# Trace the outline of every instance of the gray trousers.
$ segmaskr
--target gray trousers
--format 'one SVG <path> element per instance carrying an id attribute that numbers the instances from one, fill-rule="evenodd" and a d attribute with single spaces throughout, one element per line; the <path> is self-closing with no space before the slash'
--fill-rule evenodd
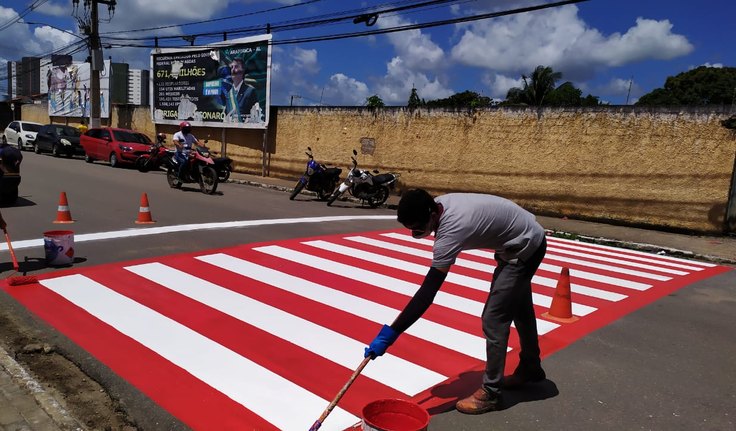
<path id="1" fill-rule="evenodd" d="M 545 239 L 534 254 L 525 262 L 509 263 L 496 256 L 497 266 L 494 273 L 489 295 L 482 314 L 482 325 L 486 340 L 487 361 L 483 382 L 484 389 L 491 393 L 499 394 L 503 377 L 511 324 L 513 320 L 520 339 L 520 361 L 517 371 L 534 373 L 541 369 L 540 353 L 536 320 L 532 299 L 531 281 L 545 254 L 547 246 Z"/>

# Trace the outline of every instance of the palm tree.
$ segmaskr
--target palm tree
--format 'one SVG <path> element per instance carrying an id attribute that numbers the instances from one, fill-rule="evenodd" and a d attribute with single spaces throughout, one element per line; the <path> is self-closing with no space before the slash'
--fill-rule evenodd
<path id="1" fill-rule="evenodd" d="M 544 99 L 549 93 L 555 89 L 556 81 L 562 78 L 562 73 L 553 71 L 552 67 L 546 67 L 539 65 L 534 71 L 528 79 L 524 74 L 522 77 L 524 84 L 523 93 L 528 104 L 538 106 L 542 106 Z"/>
<path id="2" fill-rule="evenodd" d="M 521 103 L 529 105 L 542 106 L 546 98 L 555 88 L 556 81 L 562 78 L 561 72 L 554 72 L 552 68 L 539 65 L 533 72 L 530 77 L 522 75 L 524 83 L 523 88 L 513 87 L 508 91 L 506 99 L 508 104 L 517 104 Z"/>

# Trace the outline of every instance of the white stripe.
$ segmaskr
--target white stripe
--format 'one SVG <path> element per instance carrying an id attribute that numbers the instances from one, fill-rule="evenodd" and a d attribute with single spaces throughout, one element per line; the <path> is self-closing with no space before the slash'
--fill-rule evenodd
<path id="1" fill-rule="evenodd" d="M 640 276 L 651 278 L 668 278 L 661 276 L 653 276 L 650 274 L 624 268 L 620 268 L 608 265 L 595 263 L 582 260 L 549 254 L 545 254 L 545 259 L 551 259 L 588 267 L 617 272 L 629 275 Z M 389 237 L 405 241 L 420 243 L 424 245 L 432 246 L 432 241 L 424 239 L 415 239 L 408 235 L 393 233 L 387 233 L 382 235 Z M 625 280 L 621 280 L 615 285 L 641 291 L 648 289 L 652 286 L 648 284 Z M 489 251 L 481 250 L 466 250 L 460 254 L 467 254 L 484 258 L 494 261 L 494 253 Z"/>
<path id="2" fill-rule="evenodd" d="M 318 240 L 306 242 L 304 244 L 321 249 L 343 254 L 394 268 L 421 275 L 426 274 L 429 269 L 425 266 L 408 262 L 353 248 Z M 463 286 L 482 291 L 487 293 L 490 288 L 490 282 L 457 274 L 449 273 L 445 280 Z M 543 319 L 537 319 L 537 328 L 540 334 L 544 334 L 558 327 Z M 541 303 L 548 302 L 543 295 L 532 293 L 532 298 L 535 304 L 539 301 Z M 595 309 L 589 310 L 582 308 L 576 311 L 589 313 Z M 480 316 L 482 312 L 482 308 L 477 315 Z M 553 303 L 550 297 L 549 304 Z"/>
<path id="3" fill-rule="evenodd" d="M 332 222 L 362 220 L 394 220 L 396 216 L 382 215 L 364 215 L 360 216 L 342 216 L 314 217 L 240 221 L 178 225 L 124 230 L 75 235 L 75 243 L 91 241 L 124 238 L 180 232 L 189 232 L 203 230 L 237 228 L 287 224 Z M 15 250 L 33 247 L 43 246 L 45 241 L 41 238 L 28 240 L 15 241 L 11 244 Z M 0 251 L 8 249 L 7 244 L 3 241 L 0 245 Z"/>
<path id="4" fill-rule="evenodd" d="M 325 271 L 407 296 L 413 296 L 419 285 L 359 268 L 292 250 L 279 246 L 264 246 L 253 249 L 272 256 L 278 257 Z M 436 296 L 435 303 L 476 317 L 481 316 L 484 304 L 470 299 L 440 291 Z"/>
<path id="5" fill-rule="evenodd" d="M 247 277 L 258 280 L 275 287 L 286 291 L 380 324 L 390 323 L 399 315 L 398 310 L 334 289 L 322 285 L 224 254 L 220 253 L 211 255 L 200 256 L 196 259 Z M 405 332 L 411 335 L 448 348 L 477 359 L 486 360 L 485 338 L 479 337 L 421 318 Z"/>
<path id="6" fill-rule="evenodd" d="M 587 260 L 599 261 L 611 263 L 617 265 L 631 266 L 646 270 L 650 270 L 667 273 L 680 276 L 689 274 L 685 272 L 634 262 L 624 260 L 593 255 L 586 253 L 572 251 L 556 247 L 549 247 L 547 250 L 561 254 L 584 258 Z M 661 276 L 652 274 L 648 274 L 648 278 L 650 278 L 662 281 L 666 281 L 671 279 L 671 277 Z"/>
<path id="7" fill-rule="evenodd" d="M 403 246 L 388 242 L 360 236 L 346 237 L 345 239 L 352 241 L 394 251 L 425 258 L 432 260 L 432 253 L 427 251 L 417 249 Z M 597 298 L 612 301 L 620 301 L 628 296 L 612 292 L 573 283 L 571 283 L 571 291 L 575 293 Z M 496 266 L 473 261 L 461 258 L 457 258 L 455 264 L 462 267 L 490 273 L 494 272 Z M 599 276 L 581 271 L 576 271 L 576 277 L 584 279 L 597 279 L 602 282 L 601 278 L 610 279 L 609 281 L 618 283 L 615 285 L 622 285 L 625 280 L 621 280 L 611 277 Z M 556 288 L 557 281 L 546 277 L 535 275 L 531 282 L 547 287 Z M 561 273 L 561 267 L 542 263 L 539 268 L 543 270 L 557 273 Z"/>
<path id="8" fill-rule="evenodd" d="M 139 212 L 146 212 L 144 213 L 150 212 L 150 208 L 148 207 L 140 207 L 139 210 Z"/>
<path id="9" fill-rule="evenodd" d="M 57 211 L 64 212 L 68 212 L 70 207 L 66 206 L 59 205 Z"/>
<path id="10" fill-rule="evenodd" d="M 126 267 L 125 269 L 258 328 L 347 368 L 353 367 L 357 355 L 362 355 L 366 344 L 248 297 L 160 263 L 151 263 Z M 387 386 L 392 387 L 408 395 L 413 395 L 445 380 L 447 377 L 390 354 L 385 354 L 375 366 L 367 367 L 363 374 Z"/>
<path id="11" fill-rule="evenodd" d="M 718 266 L 710 263 L 684 259 L 668 256 L 664 256 L 638 250 L 626 249 L 626 254 L 620 253 L 615 253 L 622 250 L 615 247 L 597 244 L 593 243 L 581 242 L 568 239 L 553 237 L 547 237 L 550 242 L 564 243 L 564 245 L 570 247 L 574 244 L 590 249 L 591 248 L 599 250 L 598 253 L 628 258 L 632 259 L 632 254 L 642 257 L 635 258 L 646 262 L 662 264 L 689 270 L 700 271 L 705 267 L 708 268 Z"/>
<path id="12" fill-rule="evenodd" d="M 82 275 L 72 275 L 40 281 L 43 285 L 144 346 L 150 349 L 281 429 L 308 429 L 315 421 L 315 412 L 322 412 L 329 402 L 298 386 L 265 368 L 188 328 Z M 360 419 L 337 406 L 330 416 L 329 427 L 334 430 L 343 429 Z"/>

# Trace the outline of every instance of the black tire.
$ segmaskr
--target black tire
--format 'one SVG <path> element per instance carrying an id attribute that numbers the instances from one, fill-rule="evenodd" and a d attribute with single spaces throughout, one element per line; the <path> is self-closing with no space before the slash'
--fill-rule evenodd
<path id="1" fill-rule="evenodd" d="M 52 147 L 51 152 L 54 157 L 59 157 L 60 155 L 59 151 L 58 146 L 57 144 L 52 144 Z"/>
<path id="2" fill-rule="evenodd" d="M 167 171 L 167 176 L 166 174 L 168 184 L 172 188 L 181 188 L 182 184 L 182 182 L 177 178 L 177 174 L 174 168 L 170 167 Z"/>
<path id="3" fill-rule="evenodd" d="M 200 188 L 203 193 L 211 195 L 216 191 L 218 184 L 218 177 L 217 173 L 215 169 L 209 166 L 202 167 L 200 178 Z"/>
<path id="4" fill-rule="evenodd" d="M 7 139 L 5 135 L 2 136 L 2 141 L 4 145 L 7 145 Z"/>
<path id="5" fill-rule="evenodd" d="M 116 153 L 112 152 L 109 157 L 109 162 L 111 167 L 115 168 L 119 167 L 119 162 Z"/>
<path id="6" fill-rule="evenodd" d="M 304 187 L 304 183 L 303 183 L 300 181 L 299 181 L 294 188 L 289 198 L 290 200 L 294 200 L 295 198 L 301 191 Z"/>
<path id="7" fill-rule="evenodd" d="M 339 190 L 335 190 L 330 196 L 327 201 L 327 206 L 331 206 L 332 204 L 340 195 L 341 194 Z"/>
<path id="8" fill-rule="evenodd" d="M 220 176 L 220 182 L 224 182 L 228 180 L 230 176 L 230 170 L 225 168 L 226 169 L 223 169 L 222 173 Z"/>
<path id="9" fill-rule="evenodd" d="M 95 161 L 89 155 L 85 153 L 84 157 L 84 161 L 87 163 L 92 163 Z"/>
<path id="10" fill-rule="evenodd" d="M 336 186 L 336 182 L 333 181 L 328 184 L 326 188 L 318 190 L 317 194 L 318 196 L 318 200 L 323 201 L 328 200 L 334 190 Z"/>
<path id="11" fill-rule="evenodd" d="M 139 157 L 136 159 L 135 166 L 139 172 L 143 172 L 144 173 L 149 171 L 148 167 L 150 159 L 149 159 L 145 157 Z"/>
<path id="12" fill-rule="evenodd" d="M 389 194 L 389 190 L 386 186 L 382 186 L 378 188 L 378 189 L 375 195 L 367 200 L 368 205 L 372 208 L 375 208 L 383 204 L 388 198 Z"/>

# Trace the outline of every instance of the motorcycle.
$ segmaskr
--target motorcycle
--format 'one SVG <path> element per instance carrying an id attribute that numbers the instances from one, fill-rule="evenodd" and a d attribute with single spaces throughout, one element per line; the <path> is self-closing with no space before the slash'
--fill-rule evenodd
<path id="1" fill-rule="evenodd" d="M 171 188 L 181 188 L 183 183 L 198 183 L 202 192 L 206 194 L 212 194 L 216 191 L 218 184 L 218 175 L 215 169 L 213 161 L 207 148 L 202 146 L 197 146 L 190 150 L 188 159 L 183 162 L 188 164 L 182 169 L 181 178 L 177 175 L 179 168 L 180 161 L 175 157 L 171 157 L 171 164 L 167 171 L 167 182 Z"/>
<path id="2" fill-rule="evenodd" d="M 391 172 L 379 175 L 379 171 L 374 169 L 372 173 L 367 170 L 362 170 L 358 168 L 358 164 L 356 158 L 358 152 L 354 149 L 351 158 L 353 166 L 344 182 L 332 194 L 328 199 L 327 204 L 329 206 L 346 191 L 356 198 L 361 200 L 362 203 L 366 203 L 372 208 L 382 205 L 388 199 L 390 191 L 394 186 L 400 174 Z"/>
<path id="3" fill-rule="evenodd" d="M 307 147 L 306 154 L 308 158 L 306 169 L 304 174 L 300 177 L 289 198 L 291 201 L 305 188 L 310 191 L 316 192 L 319 200 L 326 200 L 338 184 L 342 169 L 335 167 L 329 168 L 315 161 L 313 156 L 311 147 Z"/>
<path id="4" fill-rule="evenodd" d="M 228 157 L 212 157 L 214 164 L 215 171 L 217 172 L 219 182 L 224 182 L 228 180 L 232 171 L 233 160 Z M 204 139 L 205 146 L 208 142 L 208 139 Z"/>
<path id="5" fill-rule="evenodd" d="M 166 148 L 164 144 L 166 136 L 160 133 L 157 137 L 157 142 L 151 145 L 148 153 L 140 155 L 136 160 L 135 163 L 136 168 L 141 172 L 147 172 L 161 168 L 168 169 L 171 163 L 171 160 L 175 154 L 175 150 Z"/>

